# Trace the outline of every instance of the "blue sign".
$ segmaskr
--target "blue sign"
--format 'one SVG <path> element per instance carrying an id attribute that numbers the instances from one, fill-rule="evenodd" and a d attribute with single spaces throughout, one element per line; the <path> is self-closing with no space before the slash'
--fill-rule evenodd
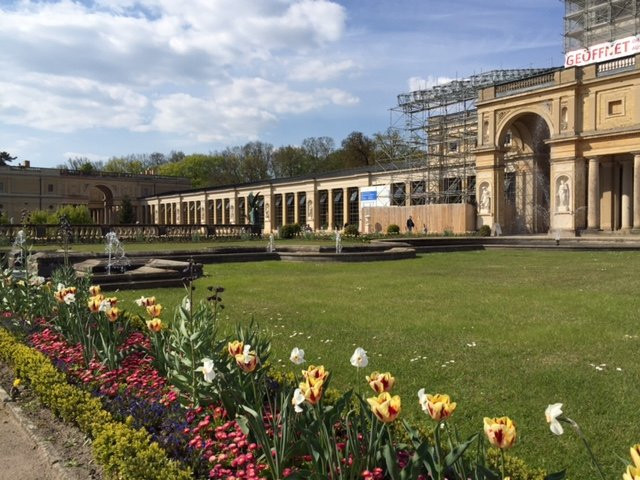
<path id="1" fill-rule="evenodd" d="M 373 201 L 377 200 L 377 191 L 365 191 L 361 192 L 361 201 Z"/>

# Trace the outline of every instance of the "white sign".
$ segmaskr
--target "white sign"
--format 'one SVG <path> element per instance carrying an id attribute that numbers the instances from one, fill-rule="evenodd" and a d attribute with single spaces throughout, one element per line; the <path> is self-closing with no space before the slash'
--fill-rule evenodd
<path id="1" fill-rule="evenodd" d="M 364 187 L 360 188 L 360 207 L 369 207 L 390 206 L 390 187 L 387 185 L 378 186 Z"/>
<path id="2" fill-rule="evenodd" d="M 636 35 L 613 41 L 599 44 L 578 50 L 572 51 L 565 54 L 565 68 L 577 66 L 582 66 L 594 63 L 601 62 L 632 55 L 640 52 L 640 35 Z"/>

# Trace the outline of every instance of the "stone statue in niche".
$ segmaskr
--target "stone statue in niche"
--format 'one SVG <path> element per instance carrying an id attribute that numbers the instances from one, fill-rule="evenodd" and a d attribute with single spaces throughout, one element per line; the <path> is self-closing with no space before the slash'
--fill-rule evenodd
<path id="1" fill-rule="evenodd" d="M 486 183 L 481 186 L 480 203 L 480 214 L 490 214 L 491 210 L 491 196 L 489 187 Z"/>
<path id="2" fill-rule="evenodd" d="M 264 207 L 264 211 L 265 219 L 268 219 L 270 214 L 270 204 L 266 202 L 265 201 Z"/>
<path id="3" fill-rule="evenodd" d="M 565 177 L 560 177 L 557 189 L 557 212 L 562 213 L 569 212 L 570 194 L 568 179 Z"/>
<path id="4" fill-rule="evenodd" d="M 313 216 L 313 202 L 310 198 L 307 203 L 308 215 L 308 217 L 312 218 Z"/>

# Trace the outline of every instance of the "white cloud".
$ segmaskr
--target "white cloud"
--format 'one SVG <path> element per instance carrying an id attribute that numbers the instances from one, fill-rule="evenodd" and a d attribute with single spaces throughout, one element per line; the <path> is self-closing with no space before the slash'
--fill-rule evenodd
<path id="1" fill-rule="evenodd" d="M 350 60 L 345 60 L 333 62 L 315 59 L 294 66 L 289 76 L 292 80 L 301 81 L 309 81 L 324 82 L 341 76 L 356 69 L 356 65 L 354 61 Z"/>
<path id="2" fill-rule="evenodd" d="M 88 128 L 123 129 L 133 131 L 157 131 L 187 136 L 198 141 L 225 140 L 230 136 L 257 137 L 264 127 L 282 116 L 309 112 L 329 104 L 349 107 L 358 101 L 352 94 L 338 89 L 317 90 L 291 89 L 286 83 L 288 57 L 296 58 L 300 65 L 312 65 L 318 51 L 342 37 L 346 23 L 345 8 L 330 0 L 192 0 L 184 3 L 171 0 L 98 0 L 89 4 L 65 0 L 46 2 L 19 0 L 0 4 L 0 61 L 4 64 L 0 76 L 0 122 L 56 132 L 73 132 Z M 318 80 L 336 79 L 353 68 L 353 61 L 345 59 L 333 64 L 328 61 L 314 68 L 325 71 Z M 311 75 L 312 67 L 307 67 L 306 76 Z"/>

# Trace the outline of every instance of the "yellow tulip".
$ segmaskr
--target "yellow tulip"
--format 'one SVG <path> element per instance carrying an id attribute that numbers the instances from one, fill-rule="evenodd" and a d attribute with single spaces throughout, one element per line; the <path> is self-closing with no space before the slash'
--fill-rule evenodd
<path id="1" fill-rule="evenodd" d="M 19 387 L 21 383 L 21 379 L 17 378 L 13 381 L 13 388 L 15 388 Z"/>
<path id="2" fill-rule="evenodd" d="M 89 292 L 91 296 L 95 296 L 100 294 L 101 292 L 101 287 L 98 285 L 91 285 L 89 288 Z"/>
<path id="3" fill-rule="evenodd" d="M 623 480 L 640 480 L 640 468 L 629 465 L 626 471 L 623 475 Z"/>
<path id="4" fill-rule="evenodd" d="M 434 395 L 426 394 L 426 403 L 427 411 L 433 420 L 438 421 L 449 418 L 457 406 L 456 402 L 451 402 L 449 395 L 443 394 L 436 394 Z"/>
<path id="5" fill-rule="evenodd" d="M 376 393 L 389 392 L 393 387 L 395 383 L 395 379 L 389 372 L 383 373 L 373 372 L 370 376 L 366 376 L 366 379 L 370 386 Z"/>
<path id="6" fill-rule="evenodd" d="M 249 351 L 239 354 L 235 355 L 236 364 L 246 373 L 249 373 L 254 371 L 257 365 L 257 356 L 255 351 Z"/>
<path id="7" fill-rule="evenodd" d="M 323 387 L 324 383 L 321 381 L 317 381 L 312 385 L 307 381 L 299 384 L 299 388 L 304 396 L 307 402 L 312 405 L 316 405 L 320 400 L 322 396 L 323 392 Z"/>
<path id="8" fill-rule="evenodd" d="M 385 423 L 393 422 L 397 417 L 401 410 L 401 400 L 398 395 L 392 396 L 387 392 L 383 392 L 376 397 L 372 397 L 367 399 L 372 411 L 379 420 Z"/>
<path id="9" fill-rule="evenodd" d="M 494 418 L 484 417 L 484 431 L 491 445 L 504 449 L 511 448 L 516 441 L 516 424 L 511 419 L 507 417 Z"/>
<path id="10" fill-rule="evenodd" d="M 93 296 L 87 302 L 89 310 L 93 313 L 96 313 L 100 311 L 102 300 L 99 296 Z"/>
<path id="11" fill-rule="evenodd" d="M 235 341 L 229 342 L 228 345 L 228 352 L 230 356 L 234 357 L 239 354 L 243 353 L 244 346 L 243 342 L 236 340 Z"/>
<path id="12" fill-rule="evenodd" d="M 155 318 L 147 321 L 146 324 L 149 330 L 154 332 L 157 333 L 161 331 L 163 327 L 163 326 L 162 322 L 160 318 Z"/>
<path id="13" fill-rule="evenodd" d="M 630 448 L 630 454 L 635 467 L 640 470 L 640 444 L 636 444 Z"/>
<path id="14" fill-rule="evenodd" d="M 329 372 L 325 370 L 324 366 L 318 366 L 310 365 L 307 370 L 303 370 L 302 374 L 306 381 L 312 386 L 319 382 L 324 383 L 328 377 Z"/>
<path id="15" fill-rule="evenodd" d="M 162 305 L 158 304 L 154 304 L 152 305 L 148 305 L 146 309 L 149 315 L 153 318 L 159 317 L 162 313 L 163 308 Z"/>
<path id="16" fill-rule="evenodd" d="M 111 307 L 113 308 L 109 308 L 106 312 L 107 318 L 112 322 L 116 321 L 118 318 L 120 314 L 120 309 L 117 307 Z"/>

